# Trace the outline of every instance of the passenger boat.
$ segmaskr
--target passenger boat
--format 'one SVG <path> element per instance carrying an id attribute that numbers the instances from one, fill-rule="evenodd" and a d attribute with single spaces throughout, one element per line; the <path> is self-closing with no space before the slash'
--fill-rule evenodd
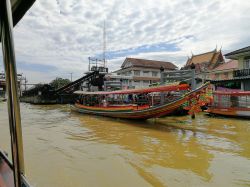
<path id="1" fill-rule="evenodd" d="M 200 94 L 204 93 L 209 84 L 210 83 L 206 83 L 194 91 L 190 91 L 190 87 L 188 84 L 172 85 L 153 87 L 141 89 L 136 89 L 122 90 L 107 92 L 103 91 L 97 92 L 92 92 L 76 91 L 75 94 L 79 94 L 80 96 L 74 106 L 71 106 L 72 110 L 82 113 L 105 116 L 118 118 L 137 119 L 144 119 L 160 117 L 165 116 L 170 114 L 180 107 L 184 103 L 193 99 L 198 99 Z M 141 96 L 145 99 L 140 99 Z"/>
<path id="2" fill-rule="evenodd" d="M 211 114 L 215 114 L 228 116 L 237 117 L 250 117 L 250 91 L 231 91 L 227 92 L 219 91 L 215 91 L 213 94 L 213 100 L 209 107 L 206 111 L 207 112 Z"/>
<path id="3" fill-rule="evenodd" d="M 29 8 L 31 7 L 35 0 L 0 0 L 0 41 L 2 45 L 4 68 L 5 66 L 5 72 L 7 92 L 7 101 L 9 117 L 10 136 L 11 142 L 12 162 L 9 161 L 5 153 L 0 150 L 0 187 L 30 187 L 25 178 L 24 159 L 23 152 L 22 133 L 20 111 L 17 82 L 17 76 L 15 54 L 14 47 L 13 34 L 12 29 L 24 15 Z"/>

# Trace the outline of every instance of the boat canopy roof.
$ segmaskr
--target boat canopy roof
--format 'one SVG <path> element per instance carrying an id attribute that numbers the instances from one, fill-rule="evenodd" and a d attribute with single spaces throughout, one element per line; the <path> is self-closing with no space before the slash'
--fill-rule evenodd
<path id="1" fill-rule="evenodd" d="M 21 20 L 24 15 L 29 9 L 33 4 L 36 1 L 34 0 L 11 0 L 12 17 L 13 19 L 13 26 L 14 26 Z M 0 1 L 0 6 L 2 6 L 3 1 Z M 0 31 L 1 29 L 1 23 L 0 25 Z M 0 38 L 0 43 L 1 41 L 1 36 Z"/>
<path id="2" fill-rule="evenodd" d="M 221 91 L 215 91 L 214 94 L 217 95 L 226 95 L 241 96 L 250 96 L 250 91 L 231 91 L 227 92 Z"/>
<path id="3" fill-rule="evenodd" d="M 83 95 L 102 95 L 119 94 L 133 94 L 148 93 L 157 92 L 172 91 L 176 91 L 187 90 L 191 87 L 187 84 L 182 84 L 180 85 L 169 85 L 153 87 L 138 89 L 129 89 L 125 90 L 107 91 L 90 92 L 82 91 L 77 91 L 73 92 L 76 94 Z"/>

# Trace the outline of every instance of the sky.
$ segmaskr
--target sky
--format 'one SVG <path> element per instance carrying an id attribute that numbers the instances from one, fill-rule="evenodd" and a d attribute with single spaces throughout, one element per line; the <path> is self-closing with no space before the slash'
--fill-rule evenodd
<path id="1" fill-rule="evenodd" d="M 118 70 L 126 57 L 142 58 L 146 59 L 167 61 L 172 62 L 181 68 L 186 62 L 187 58 L 192 54 L 197 54 L 210 51 L 221 48 L 224 54 L 231 51 L 250 45 L 250 1 L 245 0 L 138 0 L 48 0 L 37 0 L 21 21 L 14 27 L 14 35 L 17 64 L 18 73 L 23 73 L 27 78 L 30 83 L 47 83 L 58 77 L 66 78 L 70 79 L 73 72 L 73 80 L 81 77 L 88 68 L 88 57 L 98 58 L 102 58 L 103 44 L 103 24 L 105 19 L 106 29 L 106 52 L 107 64 L 110 71 Z M 2 58 L 0 58 L 0 72 L 3 71 L 3 67 Z"/>

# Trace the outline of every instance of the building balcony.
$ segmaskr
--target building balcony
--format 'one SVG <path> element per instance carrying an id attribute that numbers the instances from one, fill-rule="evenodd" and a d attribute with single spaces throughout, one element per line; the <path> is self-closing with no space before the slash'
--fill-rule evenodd
<path id="1" fill-rule="evenodd" d="M 237 70 L 233 71 L 233 77 L 241 77 L 250 76 L 250 69 L 240 69 L 242 70 Z"/>

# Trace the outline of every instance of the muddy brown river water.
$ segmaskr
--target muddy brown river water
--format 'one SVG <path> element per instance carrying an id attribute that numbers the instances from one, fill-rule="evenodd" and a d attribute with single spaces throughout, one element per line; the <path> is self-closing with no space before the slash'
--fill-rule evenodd
<path id="1" fill-rule="evenodd" d="M 23 130 L 25 165 L 28 180 L 35 187 L 124 187 L 168 186 L 172 187 L 195 186 L 218 186 L 222 187 L 235 186 L 250 186 L 250 120 L 216 117 L 210 117 L 200 113 L 193 121 L 190 116 L 174 117 L 168 117 L 143 121 L 131 121 L 79 114 L 70 111 L 69 105 L 33 105 L 21 103 L 21 110 Z M 10 143 L 6 103 L 0 103 L 0 149 L 5 150 L 10 153 Z"/>

